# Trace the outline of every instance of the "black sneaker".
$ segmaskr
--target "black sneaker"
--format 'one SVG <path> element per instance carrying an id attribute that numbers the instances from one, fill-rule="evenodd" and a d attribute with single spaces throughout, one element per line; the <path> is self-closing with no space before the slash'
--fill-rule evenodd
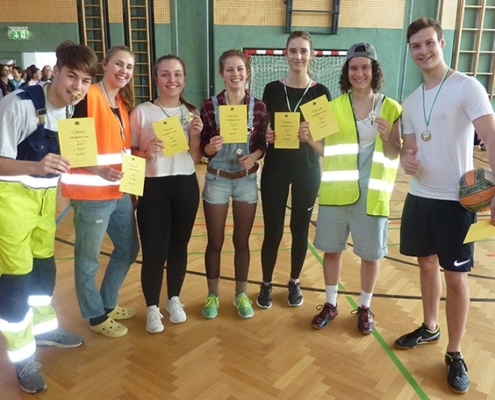
<path id="1" fill-rule="evenodd" d="M 257 305 L 261 308 L 269 309 L 272 305 L 272 284 L 265 285 L 263 282 L 260 287 L 260 292 L 258 296 L 256 301 Z"/>
<path id="2" fill-rule="evenodd" d="M 467 392 L 469 388 L 470 382 L 469 377 L 467 373 L 467 367 L 460 352 L 456 352 L 452 353 L 447 352 L 445 355 L 445 362 L 447 366 L 447 379 L 450 389 L 455 392 L 463 394 Z"/>
<path id="3" fill-rule="evenodd" d="M 428 329 L 428 327 L 423 323 L 419 328 L 412 332 L 404 335 L 399 338 L 395 341 L 395 346 L 400 349 L 406 350 L 415 348 L 418 344 L 432 344 L 437 343 L 440 339 L 440 331 L 439 326 L 433 331 Z"/>
<path id="4" fill-rule="evenodd" d="M 358 315 L 358 328 L 361 333 L 366 335 L 372 333 L 374 330 L 374 324 L 373 319 L 374 315 L 369 308 L 365 306 L 361 306 L 351 312 L 352 315 Z"/>
<path id="5" fill-rule="evenodd" d="M 315 308 L 320 312 L 312 319 L 311 326 L 316 329 L 322 329 L 326 327 L 329 323 L 332 320 L 338 315 L 338 311 L 337 306 L 334 306 L 329 303 L 325 303 L 324 305 L 319 305 Z"/>
<path id="6" fill-rule="evenodd" d="M 27 359 L 23 361 L 15 363 L 15 366 L 20 388 L 24 391 L 28 393 L 35 393 L 40 392 L 46 389 L 47 385 L 41 372 L 40 371 L 41 363 L 36 362 L 34 354 Z"/>
<path id="7" fill-rule="evenodd" d="M 289 306 L 293 307 L 297 307 L 302 305 L 304 301 L 303 296 L 300 289 L 300 284 L 292 281 L 289 281 L 288 286 L 288 302 Z"/>

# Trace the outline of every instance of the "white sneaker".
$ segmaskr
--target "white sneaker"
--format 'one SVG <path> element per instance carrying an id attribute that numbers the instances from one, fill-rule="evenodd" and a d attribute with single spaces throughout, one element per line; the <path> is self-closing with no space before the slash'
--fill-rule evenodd
<path id="1" fill-rule="evenodd" d="M 181 323 L 186 321 L 187 317 L 185 312 L 183 308 L 183 304 L 181 304 L 178 296 L 173 296 L 172 298 L 167 300 L 166 309 L 166 310 L 170 315 L 170 321 L 173 323 Z"/>
<path id="2" fill-rule="evenodd" d="M 161 319 L 164 316 L 160 312 L 158 306 L 155 305 L 147 307 L 146 313 L 147 317 L 146 326 L 146 330 L 151 333 L 158 333 L 164 331 L 164 326 L 161 321 Z"/>

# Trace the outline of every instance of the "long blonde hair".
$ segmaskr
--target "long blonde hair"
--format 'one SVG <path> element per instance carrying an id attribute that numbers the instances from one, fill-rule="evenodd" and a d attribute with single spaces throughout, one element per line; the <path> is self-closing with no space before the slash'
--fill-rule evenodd
<path id="1" fill-rule="evenodd" d="M 121 89 L 120 89 L 118 94 L 129 112 L 133 109 L 135 104 L 134 91 L 133 79 L 132 79 Z M 119 51 L 124 51 L 130 54 L 134 58 L 136 57 L 129 47 L 122 45 L 117 45 L 111 47 L 107 52 L 104 60 L 107 64 L 113 56 Z"/>

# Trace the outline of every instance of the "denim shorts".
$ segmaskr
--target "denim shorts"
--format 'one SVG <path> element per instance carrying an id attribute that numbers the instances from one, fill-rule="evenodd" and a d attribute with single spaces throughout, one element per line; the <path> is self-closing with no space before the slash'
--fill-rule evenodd
<path id="1" fill-rule="evenodd" d="M 251 203 L 249 204 L 257 203 L 258 199 L 257 174 L 254 173 L 242 178 L 236 179 L 231 179 L 218 176 L 209 172 L 206 172 L 205 183 L 202 196 L 203 200 L 210 204 L 227 204 L 232 196 L 233 201 Z"/>
<path id="2" fill-rule="evenodd" d="M 356 204 L 345 206 L 319 206 L 314 243 L 316 248 L 327 253 L 336 253 L 345 250 L 347 246 L 347 242 L 350 232 L 352 236 L 355 254 L 365 260 L 372 261 L 380 260 L 388 253 L 387 243 L 388 217 L 371 216 L 366 214 L 366 197 L 362 195 L 360 199 Z"/>

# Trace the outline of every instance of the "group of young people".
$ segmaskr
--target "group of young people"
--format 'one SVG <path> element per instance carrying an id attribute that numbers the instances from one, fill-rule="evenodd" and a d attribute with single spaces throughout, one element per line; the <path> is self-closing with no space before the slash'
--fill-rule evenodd
<path id="1" fill-rule="evenodd" d="M 232 198 L 235 287 L 233 302 L 241 318 L 252 318 L 254 311 L 246 290 L 250 263 L 249 239 L 258 201 L 257 173 L 260 159 L 264 157 L 261 181 L 264 233 L 261 255 L 263 278 L 256 304 L 265 309 L 272 307 L 272 277 L 282 236 L 289 192 L 291 196 L 290 230 L 292 239 L 288 300 L 289 307 L 304 304 L 299 279 L 306 255 L 310 217 L 319 192 L 315 246 L 324 253 L 323 270 L 326 300 L 310 323 L 315 329 L 323 329 L 338 315 L 337 298 L 343 251 L 351 232 L 355 254 L 361 258 L 361 297 L 356 311 L 359 332 L 367 335 L 375 330 L 371 302 L 382 259 L 387 253 L 387 222 L 389 203 L 399 162 L 412 179 L 402 216 L 401 253 L 418 257 L 425 322 L 419 328 L 395 340 L 399 350 L 439 341 L 438 311 L 441 289 L 440 265 L 446 273 L 448 340 L 446 356 L 448 385 L 456 392 L 465 393 L 469 387 L 467 368 L 460 351 L 469 305 L 467 274 L 473 265 L 473 244 L 462 245 L 465 234 L 476 216 L 459 205 L 456 191 L 458 178 L 472 167 L 473 124 L 488 149 L 490 164 L 495 169 L 495 118 L 484 88 L 475 80 L 449 68 L 443 59 L 444 35 L 438 22 L 423 17 L 409 25 L 407 39 L 413 59 L 423 73 L 424 83 L 406 99 L 403 105 L 380 93 L 383 77 L 375 48 L 367 42 L 358 43 L 349 48 L 340 78 L 341 95 L 332 100 L 328 89 L 312 79 L 310 67 L 314 52 L 310 34 L 300 31 L 290 33 L 286 46 L 288 75 L 266 85 L 262 100 L 255 99 L 245 88 L 251 72 L 249 61 L 240 50 L 226 50 L 219 59 L 219 71 L 226 89 L 206 100 L 199 111 L 183 98 L 187 67 L 180 58 L 169 54 L 156 60 L 153 77 L 160 93 L 157 98 L 134 107 L 132 84 L 134 56 L 127 46 L 112 46 L 102 63 L 104 73 L 101 81 L 90 85 L 99 64 L 89 47 L 66 42 L 58 46 L 52 84 L 15 91 L 0 102 L 0 329 L 6 338 L 8 355 L 15 364 L 20 387 L 31 394 L 47 388 L 35 356 L 36 344 L 72 348 L 84 342 L 79 336 L 59 328 L 55 312 L 50 304 L 55 282 L 54 246 L 56 187 L 60 178 L 63 194 L 74 208 L 76 294 L 83 318 L 88 318 L 91 330 L 113 339 L 127 334 L 127 327 L 119 321 L 134 317 L 135 309 L 118 305 L 119 290 L 139 251 L 138 230 L 142 249 L 141 282 L 147 307 L 146 330 L 153 334 L 164 330 L 160 305 L 162 282 L 166 263 L 167 297 L 165 308 L 172 323 L 183 323 L 187 318 L 180 296 L 187 265 L 187 250 L 201 195 L 194 165 L 204 156 L 208 159 L 202 196 L 208 239 L 205 255 L 207 297 L 201 313 L 208 320 L 219 314 L 220 260 L 229 205 Z M 301 106 L 321 96 L 327 97 L 341 131 L 320 140 L 313 140 L 310 124 L 300 115 L 298 149 L 276 148 L 275 112 L 298 113 Z M 56 119 L 92 117 L 95 121 L 98 149 L 98 165 L 87 168 L 70 168 L 70 161 L 59 154 Z M 122 157 L 127 152 L 146 159 L 144 193 L 137 203 L 137 226 L 132 196 L 119 191 Z M 247 113 L 246 142 L 225 144 L 220 123 L 220 106 L 244 105 Z M 165 157 L 163 141 L 156 136 L 153 123 L 176 116 L 181 124 L 190 149 Z M 99 289 L 95 279 L 100 266 L 98 255 L 106 232 L 114 246 Z M 491 205 L 492 224 L 495 220 L 495 200 Z M 323 159 L 323 174 L 320 170 L 320 155 Z"/>
<path id="2" fill-rule="evenodd" d="M 52 72 L 51 66 L 45 65 L 42 70 L 38 68 L 33 64 L 28 67 L 24 70 L 20 67 L 15 65 L 0 64 L 0 99 L 10 93 L 22 87 L 37 84 L 43 85 L 51 80 Z"/>

